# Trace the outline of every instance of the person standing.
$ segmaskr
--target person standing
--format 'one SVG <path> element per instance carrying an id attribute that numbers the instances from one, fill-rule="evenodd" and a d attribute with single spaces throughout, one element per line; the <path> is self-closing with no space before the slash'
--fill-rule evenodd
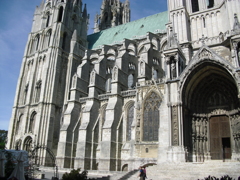
<path id="1" fill-rule="evenodd" d="M 143 165 L 143 170 L 145 178 L 147 178 L 146 169 L 145 165 L 144 167 Z"/>
<path id="2" fill-rule="evenodd" d="M 140 166 L 139 169 L 139 173 L 138 177 L 140 177 L 140 180 L 145 180 L 145 175 L 143 167 Z"/>

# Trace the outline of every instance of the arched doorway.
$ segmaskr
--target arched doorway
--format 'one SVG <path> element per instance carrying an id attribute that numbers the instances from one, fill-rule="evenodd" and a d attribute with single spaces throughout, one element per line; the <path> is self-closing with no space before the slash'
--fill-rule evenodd
<path id="1" fill-rule="evenodd" d="M 28 138 L 27 136 L 24 142 L 24 146 L 23 150 L 30 152 L 32 149 L 32 137 L 28 136 Z"/>
<path id="2" fill-rule="evenodd" d="M 207 159 L 218 159 L 231 158 L 231 145 L 232 139 L 229 116 L 229 112 L 239 108 L 238 92 L 236 84 L 233 78 L 228 71 L 219 65 L 217 65 L 208 61 L 202 63 L 192 71 L 186 80 L 182 91 L 183 109 L 183 120 L 184 142 L 184 146 L 188 149 L 189 155 L 188 160 L 193 161 L 203 161 Z"/>

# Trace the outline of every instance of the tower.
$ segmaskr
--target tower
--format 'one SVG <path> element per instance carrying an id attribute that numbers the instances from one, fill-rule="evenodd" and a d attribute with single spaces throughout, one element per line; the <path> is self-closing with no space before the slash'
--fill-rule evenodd
<path id="1" fill-rule="evenodd" d="M 130 4 L 128 0 L 125 1 L 125 3 L 120 2 L 120 0 L 103 0 L 100 14 L 96 14 L 95 19 L 94 32 L 97 32 L 106 29 L 122 24 L 129 22 L 130 22 Z"/>
<path id="2" fill-rule="evenodd" d="M 87 45 L 87 31 L 89 18 L 87 14 L 86 4 L 82 11 L 82 0 L 58 0 L 54 1 L 48 0 L 43 0 L 39 7 L 36 7 L 34 15 L 32 29 L 27 42 L 21 68 L 11 120 L 9 129 L 8 142 L 7 147 L 10 149 L 21 149 L 29 151 L 35 146 L 39 145 L 51 148 L 54 153 L 56 152 L 59 135 L 59 131 L 61 124 L 61 118 L 64 107 L 69 97 L 70 80 L 76 70 L 76 67 L 80 64 Z M 43 157 L 40 164 L 49 164 L 45 152 L 40 152 L 39 156 Z"/>

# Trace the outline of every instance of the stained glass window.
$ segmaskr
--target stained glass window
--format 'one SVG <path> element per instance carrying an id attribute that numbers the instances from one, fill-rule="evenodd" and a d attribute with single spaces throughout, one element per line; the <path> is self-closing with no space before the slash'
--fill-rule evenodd
<path id="1" fill-rule="evenodd" d="M 158 137 L 159 119 L 159 111 L 160 101 L 161 103 L 159 96 L 154 92 L 152 92 L 145 102 L 144 108 L 143 125 L 143 141 L 158 141 Z"/>

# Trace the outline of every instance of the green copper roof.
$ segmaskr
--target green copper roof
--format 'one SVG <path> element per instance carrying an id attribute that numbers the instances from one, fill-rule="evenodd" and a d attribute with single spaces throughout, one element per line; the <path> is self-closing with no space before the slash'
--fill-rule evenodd
<path id="1" fill-rule="evenodd" d="M 115 44 L 115 42 L 120 42 L 124 40 L 122 39 L 135 39 L 140 36 L 146 35 L 148 31 L 153 33 L 157 30 L 161 31 L 160 32 L 165 30 L 165 24 L 168 23 L 168 11 L 164 12 L 153 15 L 134 21 L 124 24 L 107 29 L 94 34 L 88 35 L 88 40 L 89 44 L 88 48 L 91 49 L 95 49 L 102 45 L 108 45 Z"/>

